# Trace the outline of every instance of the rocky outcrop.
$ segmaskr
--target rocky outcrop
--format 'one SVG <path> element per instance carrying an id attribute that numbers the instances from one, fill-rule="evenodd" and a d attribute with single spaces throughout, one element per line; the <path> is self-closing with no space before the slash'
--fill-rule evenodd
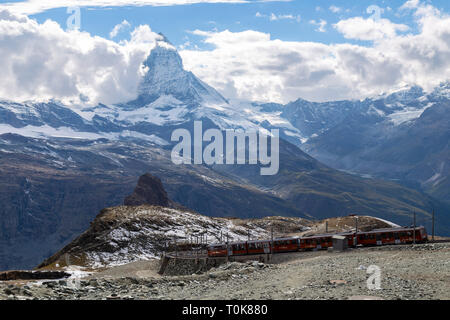
<path id="1" fill-rule="evenodd" d="M 154 205 L 164 207 L 172 207 L 173 205 L 172 201 L 170 201 L 166 192 L 160 179 L 148 173 L 146 173 L 139 178 L 138 183 L 132 194 L 126 197 L 124 201 L 124 205 L 129 206 L 150 205 Z"/>
<path id="2" fill-rule="evenodd" d="M 239 220 L 235 219 L 215 218 L 207 217 L 190 211 L 154 206 L 144 205 L 142 206 L 122 206 L 103 209 L 86 231 L 61 250 L 40 264 L 38 268 L 58 269 L 72 265 L 93 268 L 93 269 L 125 264 L 134 261 L 158 258 L 168 247 L 169 251 L 175 240 L 179 248 L 189 244 L 193 236 L 203 235 L 208 243 L 220 241 L 220 237 L 227 235 L 230 241 L 246 241 L 249 232 L 252 239 L 267 239 L 270 235 L 269 231 L 250 223 L 245 226 L 241 225 Z"/>

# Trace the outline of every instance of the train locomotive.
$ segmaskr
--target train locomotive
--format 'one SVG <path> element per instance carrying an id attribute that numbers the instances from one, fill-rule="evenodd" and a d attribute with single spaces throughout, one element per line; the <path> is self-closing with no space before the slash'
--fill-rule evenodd
<path id="1" fill-rule="evenodd" d="M 257 240 L 238 242 L 213 244 L 208 247 L 208 256 L 211 257 L 237 256 L 246 255 L 290 252 L 325 249 L 332 247 L 332 238 L 337 235 L 345 237 L 348 242 L 348 247 L 365 246 L 374 246 L 389 245 L 414 243 L 422 243 L 428 241 L 427 233 L 424 226 L 413 228 L 404 227 L 396 228 L 377 229 L 365 232 L 347 232 L 331 234 L 326 234 L 303 237 L 279 238 L 271 240 Z"/>

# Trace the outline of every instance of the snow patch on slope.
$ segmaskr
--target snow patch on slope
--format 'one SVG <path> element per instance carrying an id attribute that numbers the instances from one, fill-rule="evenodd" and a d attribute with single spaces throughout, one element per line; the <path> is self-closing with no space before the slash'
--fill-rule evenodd
<path id="1" fill-rule="evenodd" d="M 390 221 L 382 219 L 377 217 L 367 216 L 368 217 L 378 220 L 390 225 L 393 229 L 394 228 L 400 227 L 400 225 L 398 225 Z"/>
<path id="2" fill-rule="evenodd" d="M 121 138 L 135 138 L 154 143 L 158 145 L 166 145 L 169 143 L 156 135 L 146 135 L 138 132 L 126 130 L 117 133 L 109 133 L 101 132 L 97 133 L 93 132 L 84 132 L 76 131 L 68 127 L 64 127 L 54 128 L 47 125 L 39 126 L 33 126 L 29 125 L 22 128 L 16 128 L 7 124 L 0 124 L 0 135 L 2 134 L 11 133 L 33 138 L 61 138 L 80 139 L 95 140 L 103 138 L 111 140 L 117 140 Z"/>
<path id="3" fill-rule="evenodd" d="M 434 105 L 432 104 L 434 103 L 429 103 L 424 107 L 419 109 L 412 107 L 406 107 L 400 111 L 395 112 L 389 115 L 388 114 L 388 119 L 395 125 L 399 125 L 413 120 L 418 118 L 422 115 L 424 111 Z"/>

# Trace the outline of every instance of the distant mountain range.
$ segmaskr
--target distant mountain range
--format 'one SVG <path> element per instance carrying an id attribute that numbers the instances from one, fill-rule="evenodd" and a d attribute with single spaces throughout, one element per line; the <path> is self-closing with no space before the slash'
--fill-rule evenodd
<path id="1" fill-rule="evenodd" d="M 31 267 L 54 252 L 83 231 L 101 208 L 121 204 L 124 197 L 131 192 L 139 176 L 147 171 L 161 178 L 171 199 L 202 214 L 213 216 L 260 217 L 278 215 L 317 218 L 346 215 L 354 213 L 379 217 L 400 224 L 411 224 L 414 210 L 418 215 L 418 223 L 429 223 L 431 210 L 437 209 L 440 234 L 450 234 L 450 216 L 446 215 L 448 186 L 448 105 L 449 98 L 448 85 L 443 85 L 431 94 L 426 94 L 418 87 L 362 101 L 315 103 L 299 100 L 286 105 L 227 100 L 215 90 L 184 69 L 179 55 L 167 40 L 161 40 L 144 63 L 148 71 L 140 86 L 138 99 L 117 105 L 66 106 L 56 101 L 19 103 L 0 100 L 0 203 L 0 269 Z M 235 129 L 280 129 L 280 173 L 274 176 L 260 176 L 258 166 L 220 165 L 174 165 L 170 159 L 171 144 L 170 135 L 175 128 L 192 129 L 194 120 L 202 120 L 204 128 Z M 406 187 L 396 182 L 367 178 L 366 174 L 407 183 Z M 305 153 L 301 148 L 321 160 L 323 164 Z M 358 173 L 352 174 L 336 170 L 331 167 Z M 421 189 L 428 191 L 432 196 L 422 193 Z"/>
<path id="2" fill-rule="evenodd" d="M 450 84 L 446 83 L 435 89 L 432 93 L 426 94 L 419 88 L 415 87 L 389 95 L 359 102 L 352 112 L 347 112 L 331 125 L 322 127 L 307 142 L 302 145 L 302 149 L 326 164 L 336 168 L 367 175 L 389 179 L 422 190 L 443 201 L 450 201 L 449 179 L 450 175 Z M 304 113 L 302 103 L 296 102 L 295 110 L 291 114 L 298 115 Z M 326 112 L 335 119 L 331 112 Z"/>

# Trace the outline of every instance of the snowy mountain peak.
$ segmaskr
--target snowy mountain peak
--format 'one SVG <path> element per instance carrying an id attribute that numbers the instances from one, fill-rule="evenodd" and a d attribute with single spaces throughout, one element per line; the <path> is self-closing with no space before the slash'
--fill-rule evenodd
<path id="1" fill-rule="evenodd" d="M 450 99 L 450 81 L 445 81 L 447 82 L 442 82 L 439 86 L 435 88 L 432 94 L 433 96 L 437 97 Z"/>
<path id="2" fill-rule="evenodd" d="M 161 82 L 169 82 L 183 77 L 185 72 L 184 72 L 182 60 L 177 51 L 171 48 L 169 43 L 164 41 L 158 41 L 156 45 L 144 63 L 144 65 L 148 70 L 141 85 L 141 93 L 147 93 L 146 90 L 151 85 L 163 84 Z"/>
<path id="3" fill-rule="evenodd" d="M 162 38 L 158 41 L 163 42 L 172 46 L 174 45 L 168 40 L 168 38 L 161 32 L 157 34 Z"/>
<path id="4" fill-rule="evenodd" d="M 401 103 L 406 104 L 411 102 L 424 96 L 425 94 L 424 89 L 419 86 L 406 86 L 402 88 L 394 91 L 392 91 L 388 94 L 382 95 L 380 98 L 384 100 L 387 104 L 397 103 Z"/>
<path id="5" fill-rule="evenodd" d="M 217 104 L 227 104 L 227 101 L 214 89 L 199 79 L 193 74 L 184 69 L 182 60 L 176 49 L 167 39 L 164 35 L 161 35 L 162 40 L 158 41 L 156 45 L 144 63 L 144 65 L 148 70 L 141 83 L 139 89 L 139 96 L 150 97 L 154 100 L 161 96 L 171 96 L 189 105 L 197 105 L 203 102 L 207 102 Z"/>

